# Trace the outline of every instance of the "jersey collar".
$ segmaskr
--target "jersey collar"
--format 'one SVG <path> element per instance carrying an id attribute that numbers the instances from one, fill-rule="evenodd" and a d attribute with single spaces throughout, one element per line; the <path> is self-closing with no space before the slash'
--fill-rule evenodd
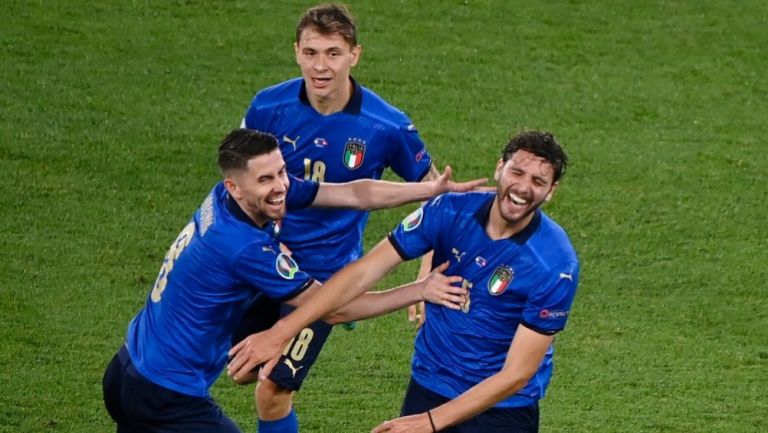
<path id="1" fill-rule="evenodd" d="M 509 237 L 508 239 L 519 244 L 524 244 L 539 227 L 542 218 L 540 209 L 536 209 L 532 218 L 528 225 L 519 232 Z M 491 194 L 489 198 L 476 212 L 474 216 L 476 220 L 484 230 L 489 218 L 492 205 L 494 201 L 495 195 Z"/>
<path id="2" fill-rule="evenodd" d="M 360 113 L 362 105 L 362 87 L 354 78 L 350 76 L 353 86 L 353 92 L 350 99 L 342 111 L 343 112 L 349 114 L 356 115 Z M 299 99 L 304 105 L 311 106 L 310 102 L 309 102 L 306 90 L 306 83 L 302 78 L 299 95 Z"/>
<path id="3" fill-rule="evenodd" d="M 270 220 L 265 223 L 264 226 L 260 226 L 254 221 L 244 212 L 233 198 L 227 193 L 225 201 L 225 205 L 230 214 L 237 219 L 255 228 L 270 234 L 276 235 L 278 230 L 277 229 L 274 221 Z"/>

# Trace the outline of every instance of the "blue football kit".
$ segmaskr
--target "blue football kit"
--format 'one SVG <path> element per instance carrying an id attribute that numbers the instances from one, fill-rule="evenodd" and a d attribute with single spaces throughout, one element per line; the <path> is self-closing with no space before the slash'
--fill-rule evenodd
<path id="1" fill-rule="evenodd" d="M 426 303 L 427 319 L 417 335 L 412 363 L 412 380 L 425 389 L 448 399 L 455 398 L 478 383 L 501 370 L 518 324 L 548 336 L 564 329 L 578 284 L 579 266 L 577 256 L 564 230 L 540 210 L 536 210 L 530 223 L 520 232 L 508 238 L 495 240 L 489 238 L 485 229 L 494 199 L 495 193 L 476 192 L 461 194 L 451 193 L 436 197 L 408 216 L 389 235 L 390 241 L 404 260 L 420 257 L 429 250 L 434 250 L 433 266 L 449 260 L 449 267 L 443 274 L 462 276 L 469 298 L 460 311 Z M 495 408 L 520 408 L 535 405 L 544 395 L 552 374 L 554 350 L 550 347 L 538 370 L 524 388 L 497 404 Z"/>
<path id="2" fill-rule="evenodd" d="M 245 115 L 241 126 L 273 134 L 277 137 L 289 174 L 309 180 L 339 183 L 368 178 L 380 179 L 385 168 L 389 167 L 405 181 L 419 181 L 427 174 L 432 164 L 431 157 L 412 122 L 404 113 L 389 104 L 373 92 L 352 80 L 354 89 L 350 100 L 342 111 L 328 115 L 317 112 L 309 103 L 303 78 L 296 78 L 262 90 L 254 98 Z M 368 211 L 314 208 L 288 213 L 281 222 L 280 242 L 286 246 L 303 271 L 322 282 L 347 264 L 361 257 L 363 250 L 363 233 L 368 216 Z M 291 344 L 270 375 L 271 380 L 285 389 L 298 390 L 308 374 L 332 328 L 324 321 L 317 321 L 306 328 Z M 250 317 L 262 317 L 273 308 L 267 298 L 250 306 L 244 322 L 238 330 L 235 341 L 249 334 L 263 330 L 264 320 L 251 321 Z M 293 308 L 284 305 L 280 315 L 287 315 Z M 301 357 L 289 356 L 297 352 Z"/>
<path id="3" fill-rule="evenodd" d="M 319 114 L 309 103 L 303 79 L 297 78 L 262 90 L 254 98 L 243 119 L 243 127 L 271 133 L 277 137 L 289 173 L 297 177 L 322 182 L 342 183 L 365 178 L 380 179 L 385 168 L 389 167 L 405 181 L 419 181 L 428 173 L 432 160 L 411 120 L 402 112 L 389 104 L 373 92 L 354 81 L 354 89 L 351 99 L 342 111 L 328 115 Z M 362 236 L 368 215 L 368 211 L 327 209 L 306 209 L 287 214 L 281 223 L 281 242 L 287 246 L 304 271 L 321 281 L 325 281 L 335 272 L 347 264 L 361 257 L 363 249 Z"/>
<path id="4" fill-rule="evenodd" d="M 142 395 L 128 397 L 124 388 L 125 375 L 131 375 L 132 385 L 139 382 L 156 386 L 158 393 L 168 391 L 180 398 L 195 398 L 208 402 L 206 412 L 197 417 L 211 423 L 211 410 L 221 419 L 220 410 L 210 400 L 209 389 L 225 366 L 232 336 L 245 311 L 247 301 L 259 296 L 267 296 L 276 300 L 289 300 L 311 285 L 314 280 L 300 269 L 290 255 L 281 252 L 276 237 L 277 225 L 271 221 L 262 226 L 255 224 L 229 195 L 222 183 L 218 183 L 170 247 L 144 307 L 130 323 L 124 348 L 116 356 L 105 380 L 105 401 L 118 425 L 133 425 L 138 431 L 176 431 L 170 427 L 180 425 L 174 414 L 163 413 L 169 427 L 165 430 L 159 422 L 146 425 L 130 424 L 143 417 L 141 413 L 123 413 L 144 410 L 131 400 L 141 399 Z M 303 208 L 313 203 L 319 187 L 318 183 L 291 177 L 286 199 L 287 209 Z M 191 415 L 183 419 L 194 419 Z"/>

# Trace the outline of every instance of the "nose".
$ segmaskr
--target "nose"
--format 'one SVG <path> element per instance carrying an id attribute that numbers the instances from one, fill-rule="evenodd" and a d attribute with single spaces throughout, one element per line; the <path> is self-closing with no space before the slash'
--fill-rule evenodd
<path id="1" fill-rule="evenodd" d="M 283 193 L 287 191 L 289 187 L 290 183 L 290 182 L 287 176 L 281 176 L 283 177 L 278 177 L 277 181 L 274 186 L 274 190 L 279 193 Z"/>
<path id="2" fill-rule="evenodd" d="M 313 66 L 314 69 L 318 71 L 322 71 L 326 69 L 326 60 L 324 55 L 321 54 L 316 56 L 316 60 Z"/>

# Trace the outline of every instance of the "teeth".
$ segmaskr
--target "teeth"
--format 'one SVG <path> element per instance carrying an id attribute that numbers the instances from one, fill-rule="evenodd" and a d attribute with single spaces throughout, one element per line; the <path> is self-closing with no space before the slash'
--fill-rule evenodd
<path id="1" fill-rule="evenodd" d="M 509 193 L 508 196 L 513 203 L 517 205 L 523 205 L 527 204 L 527 200 L 524 199 L 519 197 L 512 193 Z"/>
<path id="2" fill-rule="evenodd" d="M 279 197 L 271 200 L 267 200 L 267 203 L 271 205 L 278 205 L 282 204 L 283 200 L 283 197 Z"/>

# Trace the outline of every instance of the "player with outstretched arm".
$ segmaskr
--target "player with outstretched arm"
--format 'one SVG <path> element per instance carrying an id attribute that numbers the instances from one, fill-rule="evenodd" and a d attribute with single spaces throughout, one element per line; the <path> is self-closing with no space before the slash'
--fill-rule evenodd
<path id="1" fill-rule="evenodd" d="M 460 311 L 427 304 L 428 319 L 418 333 L 412 365 L 412 374 L 400 418 L 382 423 L 374 429 L 373 433 L 496 432 L 537 432 L 539 423 L 538 402 L 543 396 L 552 374 L 554 335 L 565 328 L 579 279 L 579 261 L 565 231 L 539 208 L 554 195 L 567 163 L 565 152 L 550 133 L 525 132 L 511 138 L 495 168 L 496 192 L 474 192 L 440 195 L 404 219 L 398 227 L 363 258 L 334 275 L 309 301 L 266 331 L 248 337 L 231 351 L 230 375 L 238 375 L 269 359 L 262 374 L 267 374 L 283 344 L 307 323 L 327 314 L 372 286 L 403 261 L 415 258 L 430 250 L 434 251 L 434 264 L 450 261 L 445 276 L 460 276 L 469 294 Z"/>
<path id="2" fill-rule="evenodd" d="M 446 191 L 472 189 L 483 181 L 453 183 L 448 170 L 435 181 L 411 184 L 368 180 L 339 184 L 320 183 L 289 177 L 274 135 L 239 128 L 227 135 L 219 147 L 218 162 L 223 178 L 212 190 L 168 250 L 155 283 L 142 309 L 129 324 L 126 340 L 107 368 L 103 381 L 105 404 L 120 433 L 240 432 L 210 397 L 209 389 L 225 366 L 233 332 L 241 321 L 247 301 L 260 294 L 300 306 L 321 285 L 300 269 L 295 260 L 281 251 L 276 236 L 277 222 L 288 210 L 310 206 L 337 206 L 370 209 L 394 206 L 412 201 L 419 201 Z M 347 317 L 372 316 L 424 299 L 449 304 L 461 301 L 462 289 L 450 285 L 456 278 L 445 277 L 436 271 L 427 278 L 390 292 L 362 296 L 358 313 L 354 303 L 345 309 Z"/>

